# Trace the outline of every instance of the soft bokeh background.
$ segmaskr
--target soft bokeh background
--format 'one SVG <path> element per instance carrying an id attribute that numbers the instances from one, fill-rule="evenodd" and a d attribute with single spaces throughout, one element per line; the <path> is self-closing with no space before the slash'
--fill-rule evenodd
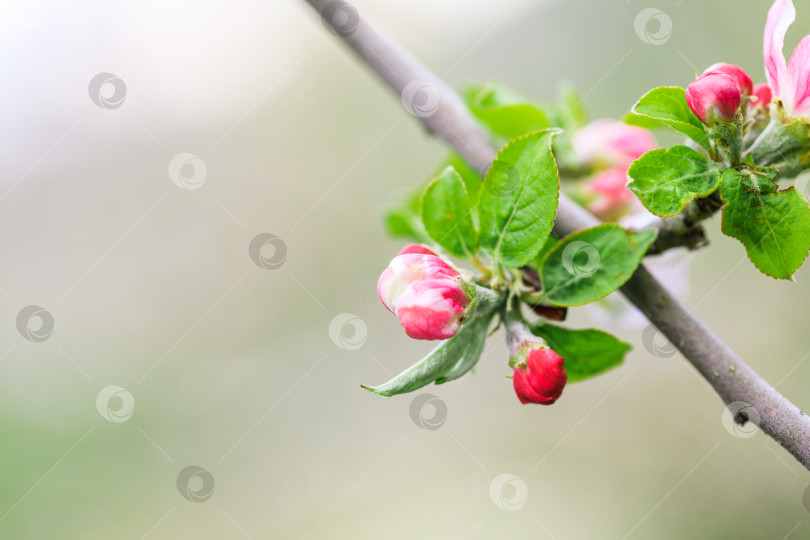
<path id="1" fill-rule="evenodd" d="M 722 403 L 682 357 L 654 357 L 641 346 L 641 329 L 607 328 L 637 345 L 625 364 L 601 378 L 571 386 L 553 408 L 521 406 L 512 392 L 500 333 L 490 341 L 477 373 L 450 385 L 425 389 L 447 405 L 446 422 L 437 430 L 420 429 L 408 414 L 413 395 L 383 400 L 358 387 L 382 382 L 423 355 L 432 345 L 407 339 L 393 316 L 377 305 L 375 279 L 401 244 L 384 236 L 382 211 L 431 173 L 445 151 L 328 32 L 308 6 L 292 0 L 235 2 L 4 2 L 0 11 L 2 172 L 0 184 L 0 537 L 5 538 L 559 538 L 809 538 L 810 518 L 801 500 L 810 476 L 768 437 L 734 438 L 721 424 Z M 496 76 L 537 100 L 552 100 L 562 79 L 577 85 L 594 117 L 623 115 L 643 92 L 656 85 L 684 84 L 717 60 L 740 64 L 762 81 L 761 36 L 768 2 L 596 0 L 489 2 L 377 2 L 357 0 L 362 15 L 374 19 L 455 86 Z M 770 382 L 802 408 L 810 408 L 807 315 L 810 269 L 802 268 L 793 284 L 760 276 L 736 241 L 720 236 L 716 219 L 707 225 L 714 245 L 695 259 L 688 305 Z M 27 305 L 40 305 L 53 315 L 56 329 L 46 342 L 27 342 L 16 329 L 17 313 Z M 112 72 L 126 83 L 125 102 L 117 109 L 100 109 L 88 96 L 88 82 L 99 72 Z M 258 233 L 275 233 L 289 249 L 280 269 L 262 270 L 248 257 L 248 244 Z M 661 9 L 673 22 L 671 37 L 662 45 L 645 44 L 634 31 L 634 18 L 648 6 Z M 194 153 L 206 166 L 200 189 L 180 190 L 167 174 L 170 161 L 180 152 Z M 197 504 L 182 498 L 175 481 L 190 464 L 204 468 L 216 482 L 211 499 Z M 368 336 L 357 350 L 340 349 L 329 336 L 330 322 L 345 312 L 363 320 Z M 96 407 L 100 390 L 119 385 L 135 399 L 131 418 L 108 422 Z M 507 473 L 528 490 L 524 507 L 503 511 L 489 497 L 492 479 Z M 788 50 L 810 31 L 809 5 L 799 3 L 799 21 L 788 34 Z M 575 327 L 594 324 L 587 309 L 570 313 Z M 121 394 L 109 400 L 111 412 L 122 406 Z"/>

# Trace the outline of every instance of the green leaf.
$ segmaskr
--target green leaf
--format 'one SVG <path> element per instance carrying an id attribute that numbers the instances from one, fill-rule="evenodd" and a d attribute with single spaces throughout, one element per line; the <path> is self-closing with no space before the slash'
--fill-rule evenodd
<path id="1" fill-rule="evenodd" d="M 640 263 L 643 256 L 656 237 L 656 231 L 651 229 L 637 232 L 629 232 L 615 224 L 605 224 L 575 232 L 564 238 L 549 251 L 541 262 L 539 272 L 543 288 L 543 299 L 560 306 L 572 306 L 586 304 L 600 299 L 617 289 L 628 280 Z"/>
<path id="2" fill-rule="evenodd" d="M 410 239 L 419 243 L 426 243 L 429 238 L 417 213 L 411 209 L 406 204 L 387 211 L 384 216 L 384 227 L 388 234 L 394 237 Z"/>
<path id="3" fill-rule="evenodd" d="M 705 131 L 703 123 L 692 113 L 685 99 L 685 90 L 678 87 L 660 87 L 652 90 L 640 98 L 631 111 L 636 115 L 648 118 L 669 126 L 686 135 L 706 149 L 710 150 L 710 144 Z"/>
<path id="4" fill-rule="evenodd" d="M 479 203 L 480 233 L 480 244 L 497 261 L 508 267 L 519 267 L 531 260 L 545 243 L 551 231 L 558 202 L 559 190 L 559 179 L 556 164 L 551 151 L 551 139 L 560 130 L 550 129 L 529 134 L 513 140 L 501 149 L 486 174 Z"/>
<path id="5" fill-rule="evenodd" d="M 475 255 L 478 249 L 478 236 L 472 218 L 472 210 L 466 189 L 461 178 L 452 167 L 448 167 L 427 186 L 421 198 L 421 215 L 425 229 L 431 238 L 451 254 L 456 256 L 469 258 Z"/>
<path id="6" fill-rule="evenodd" d="M 603 331 L 595 329 L 569 329 L 564 327 L 548 324 L 539 324 L 532 328 L 533 333 L 544 339 L 551 349 L 564 358 L 564 367 L 568 376 L 568 382 L 577 382 L 602 373 L 621 364 L 626 354 L 631 350 L 632 346 Z"/>
<path id="7" fill-rule="evenodd" d="M 365 389 L 385 397 L 411 392 L 434 382 L 440 384 L 458 378 L 473 368 L 477 362 L 483 349 L 489 324 L 494 315 L 494 311 L 490 313 L 474 318 L 461 326 L 455 336 L 443 342 L 419 362 L 410 367 L 384 384 L 375 387 L 361 386 Z"/>
<path id="8" fill-rule="evenodd" d="M 551 124 L 545 111 L 540 107 L 532 103 L 501 83 L 495 81 L 483 86 L 472 86 L 465 90 L 464 95 L 467 106 L 476 118 L 496 135 L 509 139 L 534 131 L 550 127 Z"/>
<path id="9" fill-rule="evenodd" d="M 666 127 L 666 125 L 650 117 L 636 114 L 632 112 L 628 112 L 622 119 L 624 123 L 650 130 L 660 129 L 661 128 Z"/>
<path id="10" fill-rule="evenodd" d="M 406 238 L 421 243 L 429 244 L 431 240 L 423 225 L 420 213 L 420 197 L 429 181 L 434 179 L 437 175 L 447 167 L 452 166 L 460 176 L 464 183 L 471 201 L 477 201 L 482 182 L 480 174 L 470 167 L 462 157 L 452 152 L 443 162 L 440 168 L 417 190 L 409 194 L 403 203 L 386 211 L 383 218 L 386 231 L 393 237 Z"/>
<path id="11" fill-rule="evenodd" d="M 495 314 L 494 311 L 486 315 L 478 317 L 469 322 L 471 335 L 467 344 L 461 357 L 451 369 L 444 375 L 436 380 L 437 385 L 457 379 L 473 369 L 479 360 L 484 348 L 488 332 L 489 326 Z"/>
<path id="12" fill-rule="evenodd" d="M 571 86 L 564 86 L 560 92 L 560 99 L 562 103 L 562 109 L 561 114 L 563 122 L 563 126 L 568 130 L 574 130 L 585 126 L 588 122 L 588 115 L 584 105 L 584 100 L 578 92 Z"/>
<path id="13" fill-rule="evenodd" d="M 789 279 L 802 264 L 810 248 L 810 208 L 802 196 L 793 187 L 780 192 L 772 181 L 776 173 L 774 169 L 761 169 L 737 171 L 729 168 L 723 175 L 721 182 L 721 196 L 725 202 L 722 214 L 722 232 L 741 241 L 746 248 L 749 258 L 762 273 L 778 279 Z"/>
<path id="14" fill-rule="evenodd" d="M 684 145 L 677 145 L 667 149 L 658 149 L 647 152 L 634 162 L 628 170 L 628 187 L 649 211 L 658 216 L 671 216 L 677 214 L 693 199 L 708 195 L 718 187 L 720 179 L 720 167 L 695 150 Z"/>
<path id="15" fill-rule="evenodd" d="M 438 170 L 443 170 L 451 166 L 461 178 L 463 182 L 468 195 L 469 200 L 473 206 L 479 200 L 483 179 L 481 173 L 472 168 L 460 155 L 453 153 L 445 161 L 443 166 Z M 477 217 L 473 213 L 473 218 Z"/>
<path id="16" fill-rule="evenodd" d="M 553 235 L 549 235 L 547 240 L 536 256 L 533 261 L 535 268 L 539 268 L 542 260 L 549 251 L 560 241 L 557 237 Z"/>

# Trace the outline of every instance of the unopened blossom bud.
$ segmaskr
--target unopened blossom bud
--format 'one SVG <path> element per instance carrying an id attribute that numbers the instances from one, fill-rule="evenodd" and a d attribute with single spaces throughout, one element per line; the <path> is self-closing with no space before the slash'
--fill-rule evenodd
<path id="1" fill-rule="evenodd" d="M 398 300 L 408 286 L 417 281 L 429 279 L 446 278 L 452 279 L 459 276 L 459 272 L 438 256 L 430 254 L 408 252 L 404 254 L 397 255 L 383 272 L 380 277 L 377 287 L 378 296 L 389 311 L 395 313 Z"/>
<path id="2" fill-rule="evenodd" d="M 533 403 L 548 405 L 553 404 L 561 395 L 567 381 L 567 375 L 564 368 L 564 359 L 551 349 L 544 345 L 529 348 L 525 353 L 525 359 L 517 362 L 514 369 L 513 382 L 514 389 L 522 404 Z"/>
<path id="3" fill-rule="evenodd" d="M 753 83 L 749 75 L 741 68 L 735 65 L 723 63 L 716 63 L 708 68 L 703 75 L 713 72 L 725 73 L 735 80 L 740 91 L 744 95 L 748 95 L 752 94 L 753 88 Z"/>
<path id="4" fill-rule="evenodd" d="M 737 83 L 731 76 L 720 72 L 710 72 L 703 75 L 688 86 L 685 94 L 687 103 L 694 114 L 707 126 L 712 126 L 719 122 L 729 122 L 734 119 L 737 111 L 741 105 L 741 93 Z"/>
<path id="5" fill-rule="evenodd" d="M 429 255 L 438 256 L 434 252 L 425 246 L 420 244 L 408 244 L 399 251 L 398 255 L 411 254 L 425 254 Z"/>
<path id="6" fill-rule="evenodd" d="M 578 160 L 589 165 L 598 162 L 603 162 L 609 165 L 629 164 L 646 152 L 656 147 L 656 142 L 651 132 L 645 129 L 612 119 L 600 119 L 594 121 L 574 133 L 572 140 L 572 147 Z"/>
<path id="7" fill-rule="evenodd" d="M 467 313 L 467 309 L 472 300 L 469 290 L 464 287 L 460 279 L 430 279 L 415 282 L 408 286 L 400 297 L 396 309 L 396 314 L 408 336 L 415 339 L 432 340 L 448 339 L 456 334 Z"/>
<path id="8" fill-rule="evenodd" d="M 574 133 L 572 140 L 572 146 L 576 160 L 592 169 L 592 177 L 582 184 L 583 192 L 588 203 L 588 208 L 602 219 L 613 220 L 628 210 L 635 197 L 626 187 L 627 180 L 626 171 L 632 163 L 642 155 L 656 147 L 656 142 L 651 132 L 645 129 L 612 119 L 598 119 Z"/>
<path id="9" fill-rule="evenodd" d="M 770 87 L 765 83 L 756 85 L 753 89 L 752 94 L 757 100 L 754 106 L 766 108 L 770 103 L 772 99 L 772 92 Z"/>
<path id="10" fill-rule="evenodd" d="M 567 381 L 567 375 L 564 368 L 564 359 L 549 347 L 541 338 L 534 336 L 528 328 L 521 322 L 507 317 L 506 324 L 508 330 L 507 337 L 510 353 L 509 365 L 514 367 L 513 382 L 514 389 L 522 404 L 533 403 L 549 405 L 555 402 L 561 395 Z"/>
<path id="11" fill-rule="evenodd" d="M 416 339 L 434 340 L 447 339 L 454 336 L 465 319 L 476 295 L 474 283 L 466 281 L 461 274 L 448 263 L 423 246 L 413 244 L 405 247 L 382 273 L 377 286 L 378 296 L 389 311 L 396 314 L 408 335 Z"/>
<path id="12" fill-rule="evenodd" d="M 599 216 L 609 216 L 614 212 L 625 209 L 633 200 L 633 193 L 626 188 L 627 178 L 627 166 L 616 166 L 602 172 L 593 177 L 587 185 L 588 189 L 598 197 L 588 205 L 589 210 Z"/>

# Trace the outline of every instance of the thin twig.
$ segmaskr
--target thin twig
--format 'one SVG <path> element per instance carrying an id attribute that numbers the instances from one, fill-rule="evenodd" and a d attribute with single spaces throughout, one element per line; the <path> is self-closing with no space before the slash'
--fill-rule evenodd
<path id="1" fill-rule="evenodd" d="M 753 407 L 760 415 L 759 427 L 778 442 L 806 467 L 810 470 L 810 419 L 756 373 L 722 341 L 662 287 L 660 283 L 641 265 L 620 291 L 680 350 L 727 404 L 742 401 Z M 471 116 L 459 97 L 451 88 L 396 42 L 380 33 L 361 15 L 356 20 L 349 18 L 351 28 L 339 27 L 336 32 L 355 52 L 389 87 L 399 99 L 409 82 L 420 81 L 437 92 L 441 99 L 434 113 L 416 115 L 426 128 L 463 156 L 470 165 L 483 172 L 488 168 L 496 153 L 487 135 Z M 554 229 L 555 234 L 562 236 L 601 223 L 598 219 L 561 193 Z M 320 14 L 334 14 L 337 0 L 306 0 Z M 356 15 L 356 9 L 342 2 L 342 6 Z"/>

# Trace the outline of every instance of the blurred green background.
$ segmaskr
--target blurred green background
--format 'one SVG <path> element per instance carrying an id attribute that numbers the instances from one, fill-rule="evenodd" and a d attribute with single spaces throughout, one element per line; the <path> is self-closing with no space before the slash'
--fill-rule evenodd
<path id="1" fill-rule="evenodd" d="M 723 404 L 682 356 L 654 357 L 641 344 L 641 329 L 606 328 L 637 346 L 624 365 L 600 378 L 570 386 L 554 407 L 520 406 L 511 387 L 501 332 L 491 339 L 476 374 L 445 386 L 426 388 L 447 407 L 446 421 L 437 429 L 422 429 L 410 418 L 411 395 L 383 400 L 358 386 L 380 383 L 422 356 L 433 345 L 409 339 L 376 299 L 375 280 L 402 243 L 384 236 L 382 212 L 430 174 L 445 153 L 300 1 L 274 0 L 267 2 L 5 2 L 0 10 L 0 52 L 3 167 L 0 177 L 0 289 L 0 538 L 633 538 L 810 538 L 810 517 L 801 499 L 810 477 L 788 454 L 760 432 L 749 438 L 733 437 L 722 425 Z M 711 62 L 737 63 L 763 81 L 761 45 L 767 2 L 597 0 L 490 2 L 357 2 L 361 16 L 373 19 L 455 86 L 496 77 L 536 100 L 553 101 L 560 80 L 579 88 L 593 117 L 620 116 L 647 90 L 658 85 L 686 85 Z M 792 284 L 758 274 L 738 242 L 721 236 L 716 218 L 707 224 L 713 245 L 694 259 L 688 305 L 760 373 L 802 409 L 810 407 L 810 334 L 806 331 L 810 270 L 803 267 Z M 54 334 L 42 342 L 27 341 L 17 330 L 17 314 L 27 305 L 43 306 L 54 318 Z M 277 269 L 261 269 L 249 257 L 248 244 L 259 233 L 273 233 L 287 245 L 286 259 Z M 87 84 L 99 72 L 113 73 L 127 84 L 121 107 L 105 109 L 91 101 Z M 633 28 L 638 13 L 654 6 L 672 20 L 671 36 L 660 45 L 644 43 Z M 169 162 L 183 151 L 198 155 L 206 170 L 197 190 L 182 190 L 169 178 Z M 330 338 L 330 323 L 344 312 L 358 317 L 367 331 L 347 351 Z M 523 503 L 518 511 L 502 510 L 490 495 L 491 483 L 503 473 L 516 476 L 501 496 Z M 788 51 L 810 30 L 810 5 L 799 3 L 799 20 L 788 33 Z M 178 490 L 178 474 L 192 464 L 205 469 L 185 486 L 206 501 L 190 502 Z M 573 309 L 572 326 L 595 325 L 588 309 Z M 125 390 L 98 407 L 97 395 L 112 384 Z M 131 417 L 123 398 L 133 398 Z"/>

